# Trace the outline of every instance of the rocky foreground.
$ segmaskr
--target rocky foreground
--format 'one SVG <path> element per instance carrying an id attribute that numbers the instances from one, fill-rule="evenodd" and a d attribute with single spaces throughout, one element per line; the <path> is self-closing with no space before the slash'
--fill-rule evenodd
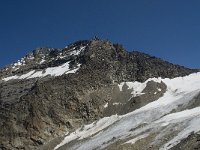
<path id="1" fill-rule="evenodd" d="M 33 149 L 108 149 L 189 149 L 199 148 L 199 130 L 198 125 L 199 107 L 200 101 L 199 96 L 200 82 L 199 70 L 190 69 L 164 61 L 158 58 L 137 51 L 127 52 L 120 44 L 114 44 L 107 40 L 96 39 L 81 41 L 71 44 L 63 49 L 47 48 L 39 48 L 30 53 L 15 63 L 11 64 L 0 70 L 0 149 L 10 149 L 14 150 L 24 149 L 28 150 Z M 189 129 L 187 133 L 183 132 L 184 129 Z M 169 121 L 171 116 L 173 121 Z"/>

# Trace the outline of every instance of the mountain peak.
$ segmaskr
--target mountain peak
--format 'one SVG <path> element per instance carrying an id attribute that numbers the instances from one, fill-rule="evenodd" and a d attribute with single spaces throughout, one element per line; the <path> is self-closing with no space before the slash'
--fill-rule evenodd
<path id="1" fill-rule="evenodd" d="M 87 133 L 92 136 L 93 131 L 102 131 L 110 125 L 121 118 L 114 114 L 122 115 L 127 114 L 131 116 L 131 112 L 139 114 L 138 118 L 144 119 L 140 127 L 144 126 L 149 121 L 153 123 L 155 117 L 150 115 L 156 113 L 158 119 L 174 111 L 178 111 L 185 108 L 186 103 L 181 103 L 177 97 L 182 96 L 184 101 L 188 100 L 188 109 L 197 104 L 198 97 L 194 98 L 194 94 L 198 94 L 199 78 L 200 73 L 190 74 L 198 71 L 196 70 L 187 68 L 167 62 L 163 60 L 138 51 L 128 52 L 119 44 L 114 44 L 108 40 L 94 39 L 78 41 L 60 49 L 54 48 L 37 48 L 16 62 L 0 70 L 0 145 L 0 149 L 53 149 L 56 145 L 53 140 L 58 140 L 63 137 L 67 132 L 72 133 L 72 138 L 79 139 L 73 131 L 77 129 L 77 134 L 84 138 L 83 133 Z M 153 109 L 149 111 L 151 113 L 145 112 L 145 107 L 149 102 L 151 106 L 161 106 L 152 102 L 164 98 L 165 101 L 161 101 L 162 104 L 172 101 L 175 107 L 167 104 L 163 112 L 160 112 L 164 109 L 158 109 L 159 114 Z M 103 146 L 110 141 L 115 141 L 116 137 L 103 141 Z M 135 131 L 135 127 L 130 127 L 133 123 L 128 124 L 129 132 Z M 80 127 L 88 123 L 93 123 L 81 129 Z M 141 114 L 136 110 L 143 107 Z M 94 122 L 102 118 L 102 121 Z M 196 86 L 190 88 L 191 84 Z M 136 114 L 136 120 L 134 123 L 138 121 Z M 82 149 L 91 149 L 87 147 Z M 184 85 L 182 88 L 182 80 Z M 112 129 L 109 131 L 117 131 Z M 182 78 L 179 77 L 186 76 Z"/>
<path id="2" fill-rule="evenodd" d="M 79 64 L 82 66 L 86 65 L 86 67 L 90 66 L 95 72 L 95 66 L 101 70 L 106 69 L 104 70 L 111 69 L 107 72 L 112 72 L 111 74 L 115 73 L 113 80 L 117 80 L 121 81 L 126 80 L 133 80 L 144 81 L 151 77 L 156 77 L 160 76 L 164 78 L 165 77 L 174 77 L 181 76 L 197 71 L 197 70 L 188 69 L 178 65 L 174 65 L 160 59 L 138 51 L 129 52 L 124 49 L 122 45 L 118 44 L 114 44 L 108 40 L 103 40 L 96 37 L 89 40 L 83 40 L 70 44 L 66 47 L 61 49 L 53 48 L 37 48 L 15 63 L 7 66 L 6 68 L 0 70 L 0 77 L 6 76 L 6 79 L 18 79 L 11 76 L 19 76 L 35 71 L 35 73 L 41 72 L 45 72 L 49 68 L 56 69 L 52 67 L 58 67 L 63 65 L 67 63 L 69 68 L 65 71 L 69 71 L 71 67 L 73 68 Z M 45 75 L 51 75 L 50 73 Z M 105 68 L 102 66 L 106 66 Z M 41 76 L 44 77 L 44 75 Z"/>

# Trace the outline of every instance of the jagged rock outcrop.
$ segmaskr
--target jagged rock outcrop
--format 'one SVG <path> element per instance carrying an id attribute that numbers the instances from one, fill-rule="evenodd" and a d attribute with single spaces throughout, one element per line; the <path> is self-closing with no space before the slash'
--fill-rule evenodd
<path id="1" fill-rule="evenodd" d="M 153 93 L 158 92 L 158 94 L 149 94 L 142 97 L 132 98 L 131 93 L 125 86 L 123 92 L 119 89 L 118 84 L 122 82 L 135 81 L 143 82 L 150 78 L 154 77 L 171 78 L 188 75 L 198 70 L 190 69 L 181 66 L 172 64 L 155 57 L 136 51 L 130 52 L 126 51 L 120 44 L 113 44 L 107 40 L 93 39 L 91 40 L 79 41 L 62 49 L 46 48 L 40 48 L 35 50 L 17 62 L 7 66 L 0 70 L 0 149 L 37 149 L 54 139 L 61 137 L 67 132 L 73 131 L 82 125 L 116 113 L 124 114 L 134 110 L 162 96 L 167 87 L 163 83 L 157 84 L 149 82 L 146 89 L 147 93 Z M 123 106 L 110 106 L 109 103 L 122 102 L 129 99 L 132 99 Z M 58 71 L 66 66 L 68 70 L 64 70 L 63 74 L 54 74 L 54 70 Z M 162 89 L 162 91 L 152 91 L 156 88 L 151 88 L 152 86 Z M 65 66 L 59 68 L 65 63 Z M 108 107 L 104 106 L 108 103 Z"/>

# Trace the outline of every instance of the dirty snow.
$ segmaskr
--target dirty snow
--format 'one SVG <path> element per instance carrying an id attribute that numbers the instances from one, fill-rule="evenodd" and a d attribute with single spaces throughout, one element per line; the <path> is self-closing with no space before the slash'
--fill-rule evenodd
<path id="1" fill-rule="evenodd" d="M 167 85 L 167 89 L 166 93 L 162 97 L 157 100 L 146 105 L 134 111 L 127 114 L 121 116 L 117 116 L 117 115 L 100 119 L 98 122 L 88 125 L 84 128 L 78 130 L 65 137 L 61 144 L 58 145 L 54 148 L 56 149 L 70 142 L 76 140 L 75 144 L 70 147 L 71 150 L 81 150 L 85 149 L 89 150 L 96 149 L 103 149 L 117 140 L 121 139 L 127 141 L 123 144 L 134 143 L 138 140 L 148 137 L 149 134 L 154 133 L 161 133 L 158 138 L 164 138 L 165 134 L 163 128 L 165 127 L 169 127 L 172 125 L 176 125 L 178 134 L 161 145 L 160 150 L 167 150 L 176 145 L 183 139 L 187 137 L 191 133 L 200 131 L 200 107 L 195 108 L 172 113 L 171 114 L 172 110 L 177 110 L 178 107 L 185 106 L 197 96 L 200 92 L 200 73 L 195 73 L 188 76 L 171 79 L 160 79 L 162 78 L 154 79 L 149 79 L 148 81 L 163 82 Z M 147 81 L 142 83 L 136 82 L 132 82 L 126 83 L 129 88 L 141 94 L 146 85 Z M 155 140 L 152 144 L 156 145 L 160 141 Z M 118 86 L 122 89 L 124 82 Z M 107 124 L 105 126 L 101 125 L 102 121 Z"/>
<path id="2" fill-rule="evenodd" d="M 119 118 L 120 117 L 116 115 L 112 115 L 114 116 L 108 117 L 103 118 L 97 122 L 95 122 L 89 125 L 85 125 L 84 127 L 79 129 L 72 133 L 68 136 L 66 136 L 64 140 L 58 145 L 53 149 L 56 149 L 62 146 L 67 143 L 71 142 L 73 140 L 78 139 L 80 140 L 91 136 L 106 128 L 117 121 Z"/>
<path id="3" fill-rule="evenodd" d="M 149 136 L 148 132 L 147 134 L 145 134 L 138 136 L 137 137 L 126 142 L 124 143 L 126 144 L 130 144 L 128 143 L 133 144 L 134 144 L 139 140 L 147 137 L 148 136 Z"/>

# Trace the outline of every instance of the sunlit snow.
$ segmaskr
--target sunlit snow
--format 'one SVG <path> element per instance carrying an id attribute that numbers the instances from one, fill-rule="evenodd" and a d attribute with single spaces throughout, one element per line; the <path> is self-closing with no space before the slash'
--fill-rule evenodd
<path id="1" fill-rule="evenodd" d="M 74 73 L 79 69 L 80 65 L 79 63 L 78 66 L 78 67 L 74 69 L 70 69 L 69 67 L 69 63 L 71 62 L 67 62 L 63 64 L 63 65 L 55 67 L 51 67 L 44 69 L 46 70 L 37 71 L 33 70 L 27 73 L 22 75 L 17 75 L 8 77 L 1 79 L 4 81 L 8 81 L 14 79 L 26 79 L 35 78 L 49 76 L 47 75 L 54 76 L 60 76 L 64 74 L 73 73 Z"/>
<path id="2" fill-rule="evenodd" d="M 121 92 L 123 87 L 126 83 L 127 87 L 128 85 L 128 89 L 133 89 L 132 93 L 133 97 L 138 96 L 144 94 L 143 92 L 142 94 L 142 92 L 146 86 L 146 84 L 150 81 L 152 81 L 160 83 L 162 81 L 161 78 L 152 78 L 147 80 L 143 83 L 141 83 L 137 81 L 133 82 L 123 82 L 118 85 Z"/>
<path id="3" fill-rule="evenodd" d="M 187 105 L 191 101 L 200 93 L 200 73 L 195 73 L 188 76 L 171 79 L 165 79 L 157 78 L 149 79 L 148 81 L 164 82 L 167 86 L 167 90 L 163 96 L 157 100 L 150 103 L 134 111 L 124 115 L 119 116 L 117 115 L 100 119 L 99 121 L 91 124 L 79 129 L 65 137 L 65 139 L 58 145 L 54 148 L 56 149 L 72 141 L 76 140 L 75 144 L 69 149 L 76 150 L 81 150 L 85 149 L 89 150 L 96 149 L 103 149 L 116 140 L 125 140 L 124 144 L 134 144 L 137 140 L 145 138 L 149 135 L 153 133 L 160 132 L 157 136 L 152 144 L 158 143 L 160 138 L 164 137 L 166 133 L 165 133 L 164 129 L 161 133 L 162 128 L 167 126 L 176 125 L 178 124 L 177 129 L 178 134 L 174 136 L 171 140 L 165 142 L 159 149 L 167 150 L 176 145 L 183 139 L 193 132 L 197 132 L 200 131 L 200 107 L 190 109 L 172 113 L 171 112 L 181 106 Z M 130 89 L 137 91 L 140 94 L 145 87 L 147 82 L 142 83 L 136 82 L 126 83 Z M 118 86 L 122 89 L 124 82 Z M 81 143 L 77 142 L 82 139 L 85 139 Z"/>
<path id="4" fill-rule="evenodd" d="M 84 49 L 85 51 L 85 46 L 81 47 L 81 48 L 77 50 L 74 50 L 68 54 L 71 55 L 79 55 Z"/>

